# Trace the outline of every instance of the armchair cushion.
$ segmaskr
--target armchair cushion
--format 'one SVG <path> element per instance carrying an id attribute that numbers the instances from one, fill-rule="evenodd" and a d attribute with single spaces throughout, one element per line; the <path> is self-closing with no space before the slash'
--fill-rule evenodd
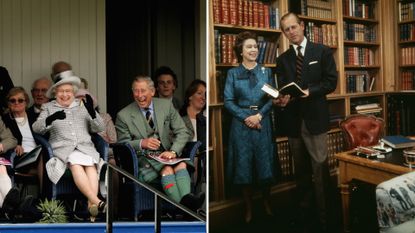
<path id="1" fill-rule="evenodd" d="M 352 149 L 358 146 L 369 146 L 376 145 L 383 135 L 384 129 L 384 123 L 383 119 L 371 115 L 358 114 L 354 115 L 350 115 L 344 120 L 340 123 L 340 127 L 342 130 L 346 140 L 348 148 L 346 149 Z"/>
<path id="2" fill-rule="evenodd" d="M 379 226 L 382 232 L 415 232 L 415 172 L 412 172 L 393 178 L 378 185 L 376 189 L 376 197 L 378 221 Z M 409 229 L 404 231 L 402 228 Z"/>

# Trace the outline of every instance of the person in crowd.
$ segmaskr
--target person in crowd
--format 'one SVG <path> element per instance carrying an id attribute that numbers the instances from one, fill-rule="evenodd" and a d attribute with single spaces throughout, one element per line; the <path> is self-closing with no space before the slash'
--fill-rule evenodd
<path id="1" fill-rule="evenodd" d="M 81 81 L 81 85 L 80 89 L 86 89 L 87 91 L 88 87 L 88 81 L 84 78 L 80 77 Z"/>
<path id="2" fill-rule="evenodd" d="M 58 75 L 60 73 L 67 71 L 72 71 L 72 66 L 68 63 L 64 61 L 59 61 L 55 63 L 54 63 L 52 67 L 51 79 L 54 81 L 55 81 L 55 79 Z"/>
<path id="3" fill-rule="evenodd" d="M 327 232 L 328 222 L 328 191 L 329 181 L 328 158 L 327 132 L 329 128 L 329 110 L 326 95 L 334 91 L 336 87 L 338 75 L 336 70 L 336 66 L 331 49 L 323 45 L 310 42 L 304 35 L 304 23 L 295 13 L 288 13 L 281 17 L 281 28 L 286 38 L 290 41 L 291 45 L 289 49 L 278 57 L 276 70 L 279 87 L 295 81 L 306 93 L 303 97 L 292 98 L 288 95 L 282 96 L 274 100 L 275 105 L 286 108 L 283 110 L 288 116 L 283 124 L 287 126 L 285 131 L 288 136 L 290 151 L 293 156 L 297 186 L 299 207 L 301 213 L 311 213 L 304 218 L 309 220 L 313 216 L 318 216 L 320 222 L 318 232 Z M 318 213 L 312 213 L 313 195 L 313 179 L 314 181 L 314 194 Z"/>
<path id="4" fill-rule="evenodd" d="M 201 147 L 203 152 L 206 147 L 206 116 L 204 115 L 204 111 L 206 108 L 206 84 L 203 80 L 195 79 L 191 83 L 187 89 L 186 88 L 184 103 L 180 110 L 180 114 L 182 117 L 188 130 L 192 133 L 192 137 L 191 141 L 201 141 L 202 143 Z M 206 183 L 206 174 L 200 174 L 200 170 L 206 168 L 206 164 L 199 164 L 199 158 L 196 157 L 194 161 L 195 169 L 195 174 L 193 177 L 193 181 L 197 186 L 202 183 Z M 196 187 L 196 189 L 200 189 L 203 187 Z M 203 176 L 198 176 L 198 174 L 201 175 Z"/>
<path id="5" fill-rule="evenodd" d="M 85 100 L 87 95 L 91 96 L 95 110 L 96 110 L 104 121 L 105 130 L 97 133 L 109 144 L 117 142 L 117 136 L 115 127 L 112 119 L 109 114 L 104 112 L 100 112 L 97 100 L 95 96 L 91 94 L 88 90 L 80 88 L 77 92 L 75 96 L 76 98 L 81 100 Z M 114 216 L 117 216 L 118 210 L 118 192 L 119 184 L 118 180 L 119 180 L 118 172 L 113 172 L 113 190 L 118 190 L 113 192 L 113 212 Z M 112 148 L 110 146 L 108 154 L 108 162 L 111 164 L 116 165 Z M 82 83 L 82 78 L 81 81 Z"/>
<path id="6" fill-rule="evenodd" d="M 253 183 L 259 183 L 262 191 L 264 208 L 267 215 L 271 216 L 273 215 L 270 203 L 270 187 L 276 180 L 275 169 L 276 171 L 276 152 L 273 140 L 270 113 L 272 106 L 272 101 L 261 88 L 266 84 L 274 86 L 274 82 L 269 68 L 263 67 L 256 62 L 258 55 L 258 49 L 257 38 L 254 33 L 245 31 L 238 34 L 235 43 L 234 50 L 241 64 L 237 67 L 230 69 L 227 75 L 224 93 L 224 107 L 231 114 L 232 118 L 229 137 L 227 163 L 227 177 L 229 181 L 242 189 L 246 209 L 245 214 L 245 222 L 250 223 L 253 217 L 252 212 L 252 191 Z"/>
<path id="7" fill-rule="evenodd" d="M 171 68 L 166 66 L 162 66 L 156 69 L 153 79 L 156 84 L 157 95 L 159 98 L 163 98 L 170 99 L 177 110 L 179 110 L 182 105 L 179 99 L 175 97 L 174 98 L 174 93 L 177 88 L 178 84 L 178 81 L 177 76 Z"/>
<path id="8" fill-rule="evenodd" d="M 1 66 L 0 67 L 0 114 L 3 114 L 3 111 L 7 108 L 6 95 L 7 95 L 9 90 L 14 87 L 14 86 L 13 82 L 6 68 Z"/>
<path id="9" fill-rule="evenodd" d="M 34 138 L 33 134 L 32 125 L 36 119 L 30 117 L 26 110 L 29 102 L 29 97 L 27 93 L 23 87 L 13 87 L 9 92 L 7 96 L 8 106 L 6 113 L 2 115 L 3 122 L 10 130 L 12 134 L 17 140 L 17 146 L 13 149 L 17 157 L 14 160 L 15 163 L 21 156 L 34 150 L 38 146 Z M 31 166 L 27 173 L 32 174 L 37 174 L 39 181 L 39 187 L 42 191 L 43 183 L 43 165 L 42 158 L 41 156 L 37 163 L 36 162 L 37 166 Z"/>
<path id="10" fill-rule="evenodd" d="M 157 98 L 153 98 L 155 91 L 154 83 L 150 77 L 139 76 L 134 79 L 132 86 L 132 93 L 135 101 L 124 108 L 117 115 L 115 126 L 119 142 L 127 142 L 136 150 L 139 162 L 139 177 L 142 181 L 150 183 L 155 181 L 159 176 L 164 191 L 170 198 L 176 202 L 180 203 L 195 211 L 203 204 L 204 199 L 204 195 L 198 196 L 191 194 L 191 184 L 189 173 L 187 169 L 192 167 L 191 163 L 181 162 L 174 165 L 167 165 L 148 157 L 153 154 L 159 154 L 160 158 L 169 160 L 180 156 L 183 148 L 190 138 L 190 133 L 187 129 L 182 119 L 177 111 L 169 100 Z M 172 130 L 174 137 L 172 143 L 170 140 L 170 130 Z"/>
<path id="11" fill-rule="evenodd" d="M 5 153 L 17 146 L 17 141 L 4 123 L 2 119 L 0 119 L 0 208 L 2 208 L 5 213 L 7 218 L 11 218 L 11 216 L 17 209 L 19 205 L 20 201 L 20 192 L 16 187 L 12 188 L 12 182 L 9 175 L 11 175 L 13 170 L 12 169 L 10 158 L 11 153 Z"/>
<path id="12" fill-rule="evenodd" d="M 48 91 L 46 95 L 50 98 L 53 94 L 57 99 L 42 105 L 42 110 L 37 120 L 33 125 L 33 131 L 42 134 L 49 133 L 49 141 L 53 150 L 54 156 L 46 164 L 46 169 L 49 179 L 56 184 L 60 179 L 64 173 L 67 167 L 69 167 L 76 185 L 81 192 L 85 195 L 88 200 L 88 209 L 91 216 L 91 221 L 94 221 L 99 212 L 104 212 L 106 208 L 106 203 L 98 197 L 98 172 L 103 163 L 98 152 L 97 152 L 91 139 L 90 133 L 99 132 L 103 131 L 105 128 L 103 121 L 99 114 L 94 110 L 92 98 L 86 94 L 86 100 L 82 101 L 75 98 L 75 94 L 78 90 L 81 82 L 78 77 L 69 75 L 57 78 L 54 83 Z"/>
<path id="13" fill-rule="evenodd" d="M 49 102 L 49 98 L 46 95 L 47 90 L 49 89 L 52 84 L 51 80 L 46 77 L 42 77 L 36 80 L 35 80 L 32 86 L 31 93 L 34 102 L 33 104 L 27 111 L 28 118 L 32 120 L 32 123 L 36 120 L 40 113 L 42 104 Z M 26 106 L 29 102 L 25 102 Z"/>

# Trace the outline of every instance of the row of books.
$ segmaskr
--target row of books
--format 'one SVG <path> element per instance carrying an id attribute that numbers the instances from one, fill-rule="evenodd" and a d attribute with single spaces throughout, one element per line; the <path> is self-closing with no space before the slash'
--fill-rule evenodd
<path id="1" fill-rule="evenodd" d="M 336 25 L 330 24 L 323 24 L 319 26 L 319 25 L 314 24 L 314 22 L 308 22 L 306 25 L 306 37 L 311 41 L 317 43 L 321 43 L 328 46 L 337 46 L 337 32 Z"/>
<path id="2" fill-rule="evenodd" d="M 293 159 L 290 153 L 288 140 L 282 140 L 277 142 L 277 150 L 278 158 L 280 163 L 282 175 L 282 180 L 291 180 L 295 174 L 294 169 L 293 163 Z M 343 134 L 340 130 L 334 130 L 328 133 L 328 163 L 330 171 L 334 171 L 338 168 L 338 163 L 335 157 L 335 154 L 344 151 L 345 146 Z"/>
<path id="3" fill-rule="evenodd" d="M 215 56 L 217 64 L 236 64 L 238 61 L 233 49 L 235 42 L 236 38 L 236 34 L 221 34 L 218 29 L 214 31 L 215 39 L 215 49 L 216 51 Z M 258 55 L 257 62 L 261 64 L 274 64 L 277 56 L 278 56 L 278 41 L 265 41 L 263 37 L 258 37 Z"/>
<path id="4" fill-rule="evenodd" d="M 221 34 L 218 29 L 214 31 L 215 41 L 215 53 L 216 63 L 219 64 L 219 63 L 224 64 L 234 64 L 238 62 L 235 54 L 233 50 L 235 43 L 236 38 L 237 34 Z"/>
<path id="5" fill-rule="evenodd" d="M 373 19 L 374 17 L 374 2 L 370 2 L 366 0 L 343 0 L 343 15 L 346 16 L 357 17 L 369 19 Z"/>
<path id="6" fill-rule="evenodd" d="M 274 4 L 267 4 L 261 1 L 239 0 L 213 0 L 213 17 L 214 23 L 219 24 L 226 24 L 240 26 L 246 26 L 260 28 L 264 28 L 279 29 L 279 11 L 278 7 Z"/>
<path id="7" fill-rule="evenodd" d="M 282 176 L 282 180 L 289 180 L 293 178 L 294 172 L 293 162 L 292 157 L 290 154 L 288 140 L 283 140 L 278 142 L 277 143 L 277 152 L 281 169 Z"/>
<path id="8" fill-rule="evenodd" d="M 338 163 L 336 157 L 335 159 L 335 154 L 341 152 L 345 150 L 345 144 L 344 137 L 341 130 L 334 130 L 328 133 L 328 163 L 330 171 L 335 171 L 338 167 Z"/>
<path id="9" fill-rule="evenodd" d="M 401 64 L 404 65 L 415 65 L 415 48 L 414 46 L 412 47 L 405 47 L 400 49 Z"/>
<path id="10" fill-rule="evenodd" d="M 376 40 L 376 30 L 374 26 L 373 25 L 369 25 L 350 23 L 344 22 L 343 33 L 344 31 L 344 40 L 354 41 L 365 42 L 375 42 Z"/>
<path id="11" fill-rule="evenodd" d="M 259 54 L 257 60 L 258 63 L 261 64 L 274 64 L 276 61 L 276 57 L 278 57 L 278 41 L 267 41 L 258 39 L 258 46 Z"/>
<path id="12" fill-rule="evenodd" d="M 375 56 L 374 51 L 369 48 L 355 47 L 345 46 L 344 59 L 344 60 L 345 65 L 357 65 L 364 66 L 375 65 Z"/>
<path id="13" fill-rule="evenodd" d="M 413 104 L 415 101 L 415 96 L 411 95 L 388 95 L 387 106 L 388 109 L 387 114 L 387 120 L 388 134 L 393 135 L 415 135 L 415 121 L 412 119 L 415 119 L 415 109 Z"/>
<path id="14" fill-rule="evenodd" d="M 410 70 L 406 71 L 402 71 L 401 74 L 401 90 L 415 90 L 415 70 Z"/>
<path id="15" fill-rule="evenodd" d="M 415 2 L 403 2 L 399 1 L 398 4 L 398 12 L 399 22 L 415 19 Z"/>
<path id="16" fill-rule="evenodd" d="M 319 18 L 332 19 L 334 18 L 333 13 L 333 5 L 331 0 L 303 0 L 299 1 L 289 1 L 290 6 L 288 7 L 291 11 L 302 15 Z"/>
<path id="17" fill-rule="evenodd" d="M 400 41 L 408 41 L 415 40 L 415 23 L 411 23 L 407 24 L 401 24 L 399 28 L 399 35 Z"/>
<path id="18" fill-rule="evenodd" d="M 372 91 L 374 86 L 375 78 L 375 77 L 368 75 L 370 74 L 366 71 L 347 71 L 345 72 L 346 78 L 346 91 L 347 93 L 366 92 Z"/>

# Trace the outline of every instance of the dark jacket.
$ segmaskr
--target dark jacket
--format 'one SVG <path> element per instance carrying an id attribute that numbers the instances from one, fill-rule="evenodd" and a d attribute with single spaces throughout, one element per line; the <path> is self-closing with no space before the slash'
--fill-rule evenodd
<path id="1" fill-rule="evenodd" d="M 3 114 L 3 110 L 7 108 L 7 104 L 6 97 L 10 89 L 14 87 L 13 83 L 9 74 L 6 68 L 0 66 L 0 114 Z"/>
<path id="2" fill-rule="evenodd" d="M 305 98 L 299 98 L 292 100 L 284 109 L 282 114 L 277 116 L 282 118 L 283 122 L 279 122 L 284 126 L 283 130 L 287 136 L 296 137 L 300 135 L 301 121 L 304 120 L 306 127 L 311 134 L 320 134 L 329 131 L 329 109 L 326 95 L 334 91 L 336 88 L 338 76 L 334 59 L 331 49 L 323 45 L 314 43 L 307 41 L 302 71 L 301 85 L 303 89 L 309 88 L 309 96 Z M 276 70 L 278 79 L 278 86 L 280 87 L 296 80 L 296 54 L 292 46 L 278 58 Z"/>

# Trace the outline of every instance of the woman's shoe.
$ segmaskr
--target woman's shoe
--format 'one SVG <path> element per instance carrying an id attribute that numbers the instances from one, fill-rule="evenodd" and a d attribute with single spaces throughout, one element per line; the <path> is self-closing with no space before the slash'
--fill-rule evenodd
<path id="1" fill-rule="evenodd" d="M 107 205 L 105 201 L 100 201 L 98 205 L 98 211 L 101 213 L 105 213 L 107 208 Z"/>
<path id="2" fill-rule="evenodd" d="M 92 204 L 92 205 L 88 207 L 88 209 L 90 216 L 90 220 L 91 222 L 95 222 L 96 216 L 98 215 L 99 211 L 98 206 L 96 204 Z"/>

